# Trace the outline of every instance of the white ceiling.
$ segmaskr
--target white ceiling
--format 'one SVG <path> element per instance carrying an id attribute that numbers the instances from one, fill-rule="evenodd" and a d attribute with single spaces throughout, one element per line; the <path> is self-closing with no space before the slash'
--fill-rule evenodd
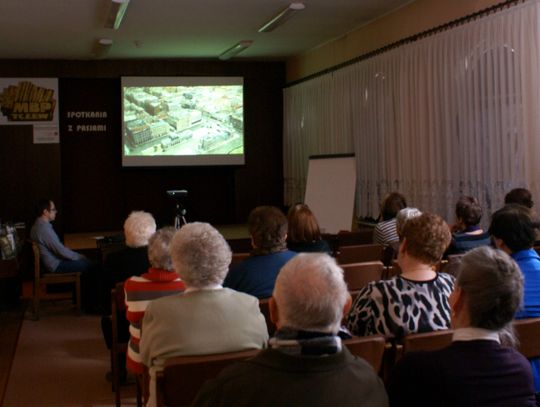
<path id="1" fill-rule="evenodd" d="M 120 28 L 116 30 L 103 28 L 110 0 L 0 0 L 0 58 L 73 59 L 93 59 L 93 45 L 98 38 L 107 37 L 113 39 L 113 44 L 106 58 L 213 58 L 241 40 L 253 40 L 253 45 L 235 58 L 282 60 L 314 48 L 406 4 L 412 0 L 304 0 L 305 10 L 299 12 L 283 25 L 268 33 L 257 33 L 258 28 L 291 3 L 286 0 L 131 0 Z"/>

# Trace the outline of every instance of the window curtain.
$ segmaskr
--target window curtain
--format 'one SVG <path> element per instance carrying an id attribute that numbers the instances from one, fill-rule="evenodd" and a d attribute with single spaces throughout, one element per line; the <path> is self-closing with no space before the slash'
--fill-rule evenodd
<path id="1" fill-rule="evenodd" d="M 472 21 L 323 75 L 284 90 L 284 147 L 285 205 L 304 200 L 309 155 L 355 152 L 357 163 L 356 215 L 378 217 L 380 201 L 391 191 L 401 191 L 406 197 L 409 205 L 440 214 L 450 222 L 454 222 L 454 205 L 460 195 L 471 195 L 478 199 L 485 210 L 484 225 L 489 222 L 489 214 L 502 206 L 506 192 L 515 187 L 528 187 L 536 199 L 540 199 L 540 1 L 534 0 Z"/>

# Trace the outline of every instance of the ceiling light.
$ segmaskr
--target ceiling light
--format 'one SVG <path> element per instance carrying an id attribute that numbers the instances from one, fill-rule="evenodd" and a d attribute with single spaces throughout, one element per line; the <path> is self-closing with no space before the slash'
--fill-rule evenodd
<path id="1" fill-rule="evenodd" d="M 105 28 L 118 29 L 121 23 L 127 8 L 129 4 L 129 0 L 111 0 L 111 4 L 109 10 L 105 24 Z"/>
<path id="2" fill-rule="evenodd" d="M 258 32 L 268 32 L 272 31 L 279 26 L 284 23 L 297 12 L 305 9 L 305 5 L 301 2 L 292 2 L 289 6 L 280 12 L 265 24 L 259 28 Z"/>
<path id="3" fill-rule="evenodd" d="M 96 58 L 104 58 L 108 53 L 113 43 L 113 40 L 109 38 L 100 38 L 95 42 L 93 50 L 93 56 Z"/>
<path id="4" fill-rule="evenodd" d="M 227 60 L 235 56 L 246 49 L 247 48 L 252 45 L 253 41 L 249 40 L 244 40 L 239 42 L 219 55 L 219 59 L 222 60 Z"/>

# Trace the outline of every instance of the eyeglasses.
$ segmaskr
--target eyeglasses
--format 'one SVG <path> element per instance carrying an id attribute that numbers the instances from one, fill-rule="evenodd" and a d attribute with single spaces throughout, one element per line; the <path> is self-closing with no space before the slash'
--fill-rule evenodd
<path id="1" fill-rule="evenodd" d="M 55 208 L 52 208 L 47 210 L 50 212 L 57 212 L 59 211 Z"/>

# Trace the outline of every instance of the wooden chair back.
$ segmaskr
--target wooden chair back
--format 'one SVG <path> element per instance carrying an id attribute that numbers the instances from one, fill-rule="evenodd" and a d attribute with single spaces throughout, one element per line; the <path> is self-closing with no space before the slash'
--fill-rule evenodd
<path id="1" fill-rule="evenodd" d="M 235 362 L 247 359 L 255 356 L 260 350 L 249 350 L 243 351 L 219 354 L 192 356 L 182 356 L 171 358 L 165 361 L 163 370 L 156 373 L 156 401 L 158 407 L 166 406 L 168 407 L 187 406 L 191 405 L 202 385 L 208 380 L 216 377 L 222 369 Z"/>
<path id="2" fill-rule="evenodd" d="M 349 291 L 356 291 L 361 289 L 366 286 L 370 282 L 375 281 L 379 281 L 382 277 L 384 270 L 384 264 L 380 261 L 371 261 L 373 262 L 368 262 L 345 264 L 341 265 L 344 272 L 344 278 Z"/>
<path id="3" fill-rule="evenodd" d="M 382 279 L 387 280 L 392 278 L 401 274 L 401 269 L 397 261 L 398 260 L 393 260 L 391 264 L 384 271 Z"/>
<path id="4" fill-rule="evenodd" d="M 110 354 L 112 382 L 112 387 L 115 394 L 115 403 L 116 407 L 121 407 L 121 379 L 120 375 L 123 369 L 120 369 L 120 361 L 125 361 L 125 355 L 127 354 L 128 342 L 120 341 L 119 324 L 119 315 L 125 314 L 127 309 L 125 301 L 124 282 L 119 282 L 111 291 L 111 312 L 112 340 Z M 136 385 L 136 398 L 138 407 L 142 407 L 142 398 L 143 390 L 141 378 L 137 378 Z"/>
<path id="5" fill-rule="evenodd" d="M 372 335 L 374 336 L 360 337 L 354 337 L 350 339 L 343 340 L 343 343 L 353 355 L 364 358 L 378 374 L 381 369 L 385 347 L 385 337 L 381 335 Z"/>
<path id="6" fill-rule="evenodd" d="M 453 334 L 453 330 L 441 330 L 431 332 L 411 334 L 404 337 L 402 340 L 401 344 L 396 345 L 396 356 L 395 363 L 405 354 L 412 351 L 431 351 L 438 350 L 450 345 L 452 341 Z"/>
<path id="7" fill-rule="evenodd" d="M 270 337 L 274 334 L 277 328 L 275 324 L 271 321 L 269 307 L 269 298 L 264 298 L 266 299 L 260 299 L 259 301 L 259 305 L 261 313 L 263 314 L 265 318 L 268 331 Z"/>
<path id="8" fill-rule="evenodd" d="M 232 256 L 230 266 L 232 266 L 239 263 L 243 261 L 250 256 L 250 253 L 248 252 L 245 252 L 241 253 L 233 253 Z"/>
<path id="9" fill-rule="evenodd" d="M 521 319 L 513 321 L 513 326 L 519 340 L 518 351 L 524 355 L 528 359 L 540 357 L 540 318 L 529 318 L 525 319 Z"/>
<path id="10" fill-rule="evenodd" d="M 368 227 L 353 231 L 339 231 L 337 235 L 337 243 L 338 249 L 345 246 L 362 245 L 371 244 L 373 241 L 373 227 Z"/>
<path id="11" fill-rule="evenodd" d="M 339 264 L 346 264 L 363 262 L 376 261 L 381 261 L 383 254 L 384 246 L 379 244 L 367 244 L 365 245 L 360 245 L 348 246 L 340 247 L 336 257 Z"/>
<path id="12" fill-rule="evenodd" d="M 33 316 L 35 320 L 39 320 L 40 316 L 40 300 L 50 300 L 73 299 L 76 305 L 77 310 L 80 314 L 81 306 L 81 298 L 80 273 L 42 273 L 41 267 L 39 246 L 34 242 L 32 242 L 33 255 L 34 259 L 34 270 L 33 293 L 32 303 L 33 307 Z M 67 284 L 65 283 L 74 284 L 74 292 L 46 293 L 46 289 L 48 285 Z"/>

